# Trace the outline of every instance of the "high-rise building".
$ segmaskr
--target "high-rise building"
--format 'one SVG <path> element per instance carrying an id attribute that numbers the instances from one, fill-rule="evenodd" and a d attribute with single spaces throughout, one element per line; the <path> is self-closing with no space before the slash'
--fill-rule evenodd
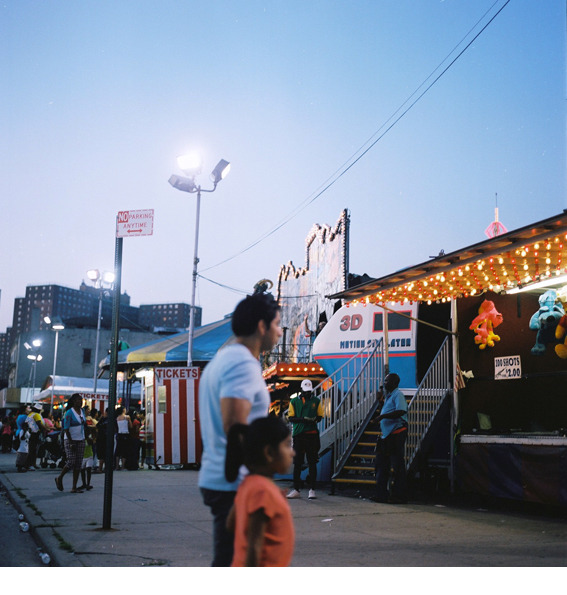
<path id="1" fill-rule="evenodd" d="M 190 305 L 182 303 L 142 305 L 140 305 L 140 324 L 152 328 L 171 328 L 184 329 L 188 328 L 190 321 Z M 195 307 L 195 327 L 201 326 L 202 309 L 199 307 Z"/>
<path id="2" fill-rule="evenodd" d="M 109 291 L 93 287 L 82 282 L 79 290 L 57 285 L 39 285 L 26 287 L 25 297 L 15 298 L 14 303 L 13 320 L 12 327 L 0 335 L 0 388 L 5 384 L 9 374 L 10 356 L 12 345 L 22 333 L 47 330 L 50 326 L 43 321 L 46 316 L 51 318 L 60 317 L 68 328 L 96 328 L 98 323 L 99 299 L 101 307 L 101 328 L 110 329 L 112 322 L 112 296 Z M 120 328 L 136 331 L 173 330 L 189 328 L 190 305 L 184 303 L 147 305 L 139 307 L 130 306 L 130 295 L 123 293 L 120 300 Z M 196 326 L 201 326 L 201 308 L 196 308 Z"/>

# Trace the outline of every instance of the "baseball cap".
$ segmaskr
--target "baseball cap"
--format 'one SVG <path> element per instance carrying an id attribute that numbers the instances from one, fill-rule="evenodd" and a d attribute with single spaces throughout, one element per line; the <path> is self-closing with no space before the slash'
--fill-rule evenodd
<path id="1" fill-rule="evenodd" d="M 312 382 L 308 379 L 306 379 L 302 381 L 301 386 L 302 391 L 308 392 L 313 390 Z"/>

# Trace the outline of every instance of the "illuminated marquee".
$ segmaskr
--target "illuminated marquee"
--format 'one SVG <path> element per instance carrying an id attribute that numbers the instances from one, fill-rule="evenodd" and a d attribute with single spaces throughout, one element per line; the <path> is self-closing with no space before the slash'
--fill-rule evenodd
<path id="1" fill-rule="evenodd" d="M 324 296 L 346 290 L 348 267 L 348 241 L 349 221 L 348 212 L 344 209 L 334 227 L 315 224 L 306 238 L 306 262 L 304 268 L 296 268 L 291 261 L 286 265 L 281 266 L 278 281 L 278 300 L 282 308 L 282 324 L 291 334 L 288 340 L 297 344 L 310 341 L 308 333 L 316 330 L 320 317 L 324 314 L 327 321 L 331 319 L 335 302 L 328 299 Z"/>

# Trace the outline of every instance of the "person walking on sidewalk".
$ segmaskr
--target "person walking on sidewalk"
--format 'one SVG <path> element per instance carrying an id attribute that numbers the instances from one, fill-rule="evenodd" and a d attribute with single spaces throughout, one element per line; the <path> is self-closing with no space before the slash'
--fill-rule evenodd
<path id="1" fill-rule="evenodd" d="M 29 470 L 36 470 L 37 466 L 36 462 L 38 449 L 40 441 L 43 435 L 46 434 L 46 430 L 41 412 L 42 412 L 42 405 L 39 403 L 35 403 L 31 405 L 31 410 L 28 415 L 26 420 L 28 429 L 30 435 L 28 447 L 28 459 L 27 466 Z"/>
<path id="2" fill-rule="evenodd" d="M 257 292 L 241 301 L 233 313 L 231 325 L 236 338 L 234 343 L 222 348 L 206 366 L 199 384 L 199 400 L 200 426 L 203 444 L 203 454 L 199 476 L 199 485 L 205 505 L 210 507 L 213 519 L 214 556 L 212 566 L 230 566 L 233 556 L 233 536 L 226 528 L 227 517 L 233 504 L 237 488 L 243 478 L 242 473 L 230 483 L 225 477 L 225 459 L 228 430 L 236 423 L 248 424 L 257 418 L 267 416 L 270 400 L 269 393 L 263 377 L 259 357 L 261 352 L 272 350 L 282 334 L 279 306 L 271 294 Z"/>
<path id="3" fill-rule="evenodd" d="M 226 526 L 235 533 L 234 557 L 231 566 L 241 566 L 282 567 L 290 565 L 294 548 L 295 533 L 290 508 L 281 490 L 273 481 L 274 474 L 287 472 L 292 462 L 294 453 L 288 425 L 278 417 L 270 416 L 257 419 L 249 425 L 235 424 L 229 431 L 227 439 L 227 451 L 225 471 L 228 482 L 236 479 L 240 466 L 244 463 L 250 472 L 239 486 Z"/>
<path id="4" fill-rule="evenodd" d="M 405 459 L 405 446 L 408 431 L 407 404 L 406 398 L 399 388 L 400 378 L 396 373 L 389 373 L 384 380 L 385 397 L 383 406 L 377 419 L 380 423 L 381 433 L 377 441 L 375 465 L 376 477 L 376 493 L 372 500 L 378 502 L 403 503 L 407 502 L 407 485 Z M 393 472 L 392 494 L 388 490 L 388 484 L 391 468 Z"/>
<path id="5" fill-rule="evenodd" d="M 82 466 L 83 456 L 85 448 L 85 428 L 86 422 L 84 414 L 81 408 L 83 399 L 79 393 L 75 393 L 68 399 L 67 408 L 63 421 L 64 443 L 66 458 L 66 462 L 59 476 L 54 479 L 58 490 L 63 492 L 63 478 L 67 472 L 72 471 L 73 476 L 71 493 L 83 493 L 82 489 L 77 488 L 77 484 Z"/>
<path id="6" fill-rule="evenodd" d="M 121 405 L 116 408 L 116 444 L 114 456 L 115 456 L 115 469 L 118 470 L 125 469 L 126 465 L 126 461 L 130 453 L 132 447 L 132 443 L 130 433 L 132 429 L 132 424 L 130 416 L 126 414 L 126 409 Z"/>
<path id="7" fill-rule="evenodd" d="M 293 439 L 293 448 L 295 452 L 293 478 L 293 488 L 287 495 L 288 499 L 301 498 L 301 473 L 304 459 L 307 458 L 309 472 L 307 483 L 309 487 L 308 499 L 316 499 L 315 486 L 317 471 L 317 465 L 319 458 L 320 440 L 317 424 L 322 418 L 324 413 L 320 399 L 314 396 L 312 383 L 308 378 L 301 382 L 301 392 L 299 396 L 291 399 L 288 414 L 288 419 L 293 425 L 292 435 Z"/>

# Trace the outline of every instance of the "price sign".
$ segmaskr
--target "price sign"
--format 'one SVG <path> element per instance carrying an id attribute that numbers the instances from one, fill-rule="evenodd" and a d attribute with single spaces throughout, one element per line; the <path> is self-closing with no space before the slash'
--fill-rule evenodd
<path id="1" fill-rule="evenodd" d="M 520 379 L 522 376 L 521 361 L 520 355 L 515 356 L 497 357 L 495 359 L 495 380 L 516 379 Z"/>

